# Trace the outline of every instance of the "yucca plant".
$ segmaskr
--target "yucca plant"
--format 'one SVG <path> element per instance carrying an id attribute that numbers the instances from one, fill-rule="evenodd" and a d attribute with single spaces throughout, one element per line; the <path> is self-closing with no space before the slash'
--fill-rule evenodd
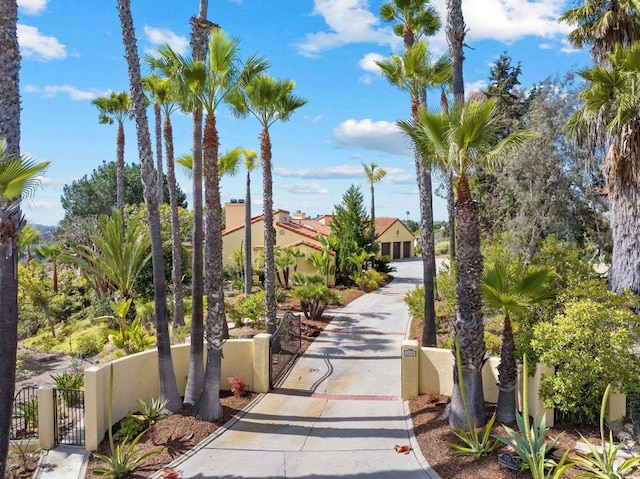
<path id="1" fill-rule="evenodd" d="M 94 456 L 105 462 L 106 466 L 101 466 L 92 468 L 92 472 L 98 476 L 111 477 L 115 479 L 123 479 L 140 464 L 143 460 L 152 455 L 159 454 L 161 450 L 151 450 L 136 457 L 136 447 L 146 430 L 137 435 L 133 441 L 129 443 L 129 435 L 117 447 L 114 442 L 113 433 L 113 364 L 110 365 L 110 376 L 108 400 L 108 435 L 111 453 L 110 455 L 99 454 L 94 452 Z"/>
<path id="2" fill-rule="evenodd" d="M 467 430 L 460 429 L 452 431 L 465 445 L 450 443 L 449 445 L 456 453 L 472 455 L 476 459 L 482 456 L 487 455 L 496 450 L 500 445 L 499 441 L 491 439 L 491 430 L 496 418 L 495 413 L 483 428 L 481 428 L 483 434 L 479 434 L 478 429 L 474 425 L 471 418 L 466 400 L 464 382 L 462 378 L 462 370 L 459 339 L 456 337 L 455 351 L 456 353 L 456 365 L 463 405 L 467 422 Z"/>
<path id="3" fill-rule="evenodd" d="M 605 390 L 602 401 L 600 413 L 600 434 L 602 449 L 600 450 L 581 434 L 581 438 L 587 445 L 591 454 L 585 454 L 578 452 L 580 457 L 577 462 L 581 468 L 586 469 L 586 472 L 579 473 L 575 478 L 616 479 L 620 479 L 624 476 L 640 463 L 640 457 L 635 457 L 629 458 L 617 465 L 615 461 L 617 453 L 623 444 L 621 443 L 615 446 L 613 442 L 613 434 L 611 430 L 609 432 L 609 441 L 605 442 L 605 421 L 606 407 L 609 397 L 611 389 L 610 383 Z"/>
<path id="4" fill-rule="evenodd" d="M 516 412 L 516 423 L 518 427 L 518 431 L 503 425 L 507 435 L 493 435 L 497 440 L 513 448 L 519 456 L 524 467 L 529 469 L 533 479 L 559 479 L 570 468 L 574 465 L 573 461 L 567 459 L 566 452 L 558 463 L 547 457 L 548 453 L 558 442 L 562 434 L 549 443 L 546 442 L 547 430 L 544 416 L 538 420 L 537 414 L 532 425 L 529 414 L 528 388 L 527 359 L 525 354 L 523 368 L 523 413 Z"/>

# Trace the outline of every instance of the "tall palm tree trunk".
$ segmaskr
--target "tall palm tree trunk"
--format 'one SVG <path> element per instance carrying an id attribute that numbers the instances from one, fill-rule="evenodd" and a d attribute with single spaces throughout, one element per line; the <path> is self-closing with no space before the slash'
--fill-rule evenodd
<path id="1" fill-rule="evenodd" d="M 206 227 L 205 248 L 206 270 L 207 314 L 206 328 L 207 348 L 207 359 L 204 386 L 201 396 L 194 406 L 194 413 L 198 419 L 210 421 L 218 419 L 222 416 L 222 406 L 220 402 L 220 389 L 221 355 L 224 333 L 224 325 L 226 321 L 224 307 L 222 244 L 222 215 L 219 184 L 218 153 L 219 141 L 217 132 L 215 115 L 211 113 L 206 116 L 204 139 L 204 169 L 205 177 Z"/>
<path id="2" fill-rule="evenodd" d="M 435 258 L 433 224 L 433 207 L 431 173 L 426 167 L 422 155 L 416 151 L 414 155 L 418 189 L 419 193 L 421 254 L 423 266 L 423 278 L 425 311 L 423 321 L 423 332 L 421 340 L 423 346 L 428 347 L 436 346 L 435 290 L 434 286 L 435 270 Z M 419 98 L 412 95 L 411 104 L 412 117 L 417 121 L 418 117 Z M 426 97 L 424 101 L 426 109 Z"/>
<path id="3" fill-rule="evenodd" d="M 153 281 L 154 289 L 156 336 L 160 382 L 160 398 L 167 401 L 167 408 L 172 411 L 177 411 L 181 408 L 182 402 L 178 390 L 173 365 L 168 327 L 164 270 L 164 261 L 162 247 L 157 189 L 157 174 L 154 165 L 143 90 L 133 20 L 130 7 L 130 0 L 118 0 L 118 8 L 122 30 L 123 40 L 128 67 L 138 140 L 138 148 L 141 164 L 141 175 L 143 180 L 145 201 L 147 207 L 152 249 Z"/>
<path id="4" fill-rule="evenodd" d="M 177 186 L 175 172 L 175 167 L 172 125 L 168 113 L 165 118 L 164 127 L 164 131 L 167 171 L 167 175 L 171 215 L 172 261 L 173 307 L 173 327 L 185 325 L 184 318 L 183 288 L 182 279 L 183 274 L 182 265 L 182 249 L 180 231 L 180 222 L 178 213 L 177 196 Z"/>
<path id="5" fill-rule="evenodd" d="M 515 344 L 512 326 L 509 314 L 506 313 L 504 319 L 500 356 L 501 360 L 498 367 L 499 389 L 499 394 L 496 412 L 496 420 L 502 423 L 511 423 L 515 421 L 516 399 L 517 367 L 514 354 Z"/>
<path id="6" fill-rule="evenodd" d="M 123 213 L 125 202 L 124 198 L 125 184 L 124 161 L 125 137 L 123 123 L 118 120 L 117 141 L 116 174 L 116 207 L 121 214 Z"/>
<path id="7" fill-rule="evenodd" d="M 375 199 L 374 184 L 372 180 L 370 187 L 371 193 L 371 220 L 370 218 L 371 224 L 370 228 L 371 232 L 371 242 L 372 248 L 375 243 L 376 236 L 375 225 Z"/>
<path id="8" fill-rule="evenodd" d="M 464 59 L 463 49 L 466 32 L 466 27 L 462 11 L 462 0 L 447 0 L 447 18 L 446 33 L 449 46 L 449 55 L 451 59 L 452 73 L 452 84 L 455 102 L 457 104 L 464 101 L 463 63 Z"/>
<path id="9" fill-rule="evenodd" d="M 275 239 L 273 223 L 273 187 L 271 161 L 271 143 L 268 128 L 264 127 L 262 131 L 261 136 L 261 150 L 263 174 L 263 184 L 264 206 L 263 212 L 264 218 L 264 245 L 265 267 L 265 292 L 266 314 L 267 333 L 272 334 L 276 331 L 276 305 L 275 290 L 276 272 L 274 248 L 275 243 Z"/>
<path id="10" fill-rule="evenodd" d="M 454 180 L 453 171 L 449 171 L 447 174 L 446 186 L 447 190 L 447 209 L 449 224 L 449 256 L 451 263 L 455 262 L 456 258 L 455 222 L 455 203 Z"/>
<path id="11" fill-rule="evenodd" d="M 0 477 L 4 477 L 9 444 L 10 429 L 13 419 L 13 402 L 15 390 L 16 359 L 18 335 L 17 331 L 18 319 L 17 296 L 17 276 L 18 266 L 17 261 L 18 253 L 16 245 L 11 241 L 6 241 L 5 233 L 0 233 L 1 244 L 0 249 L 0 309 L 1 313 L 0 330 L 0 443 Z M 17 209 L 18 216 L 13 218 L 0 218 L 0 225 L 3 229 L 10 225 L 19 227 L 19 221 L 21 217 L 20 209 Z"/>
<path id="12" fill-rule="evenodd" d="M 244 252 L 245 298 L 251 293 L 253 282 L 252 255 L 252 243 L 251 220 L 251 188 L 250 184 L 251 182 L 250 171 L 247 169 L 246 183 L 245 206 L 245 219 Z"/>
<path id="13" fill-rule="evenodd" d="M 613 252 L 611 268 L 608 275 L 609 289 L 621 295 L 626 288 L 632 291 L 637 295 L 640 293 L 640 154 L 637 149 L 640 144 L 640 120 L 635 120 L 629 125 L 625 126 L 620 137 L 619 144 L 611 147 L 605 160 L 605 173 L 608 179 Z"/>
<path id="14" fill-rule="evenodd" d="M 486 416 L 482 380 L 482 369 L 485 359 L 484 329 L 481 306 L 480 277 L 483 270 L 483 262 L 480 250 L 480 233 L 478 219 L 478 205 L 471 197 L 468 180 L 464 175 L 458 179 L 458 192 L 456 204 L 457 248 L 458 260 L 456 264 L 457 288 L 457 308 L 454 329 L 459 340 L 463 377 L 459 378 L 454 367 L 454 384 L 449 421 L 452 428 L 466 428 L 467 424 L 463 401 L 460 391 L 459 380 L 464 381 L 467 405 L 472 423 L 478 427 L 483 426 L 486 422 Z"/>
<path id="15" fill-rule="evenodd" d="M 192 405 L 197 401 L 201 394 L 204 381 L 204 316 L 203 305 L 204 285 L 203 236 L 202 163 L 202 106 L 196 105 L 192 113 L 193 121 L 192 135 L 193 147 L 193 214 L 192 277 L 192 308 L 190 362 L 184 400 L 185 404 Z M 191 18 L 192 29 L 191 38 L 191 46 L 194 59 L 205 60 L 208 37 L 210 27 L 206 19 L 208 1 L 200 0 L 199 16 Z"/>

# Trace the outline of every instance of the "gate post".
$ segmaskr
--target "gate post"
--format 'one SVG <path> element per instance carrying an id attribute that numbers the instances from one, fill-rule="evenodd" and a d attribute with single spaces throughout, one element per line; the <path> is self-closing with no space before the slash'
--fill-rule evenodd
<path id="1" fill-rule="evenodd" d="M 49 450 L 55 447 L 55 433 L 56 407 L 54 399 L 54 389 L 52 385 L 44 385 L 37 390 L 38 406 L 38 436 L 39 446 L 43 449 Z"/>
<path id="2" fill-rule="evenodd" d="M 253 390 L 257 393 L 267 393 L 270 389 L 270 368 L 271 364 L 270 349 L 270 344 L 271 334 L 261 333 L 253 337 L 254 354 L 253 361 Z"/>

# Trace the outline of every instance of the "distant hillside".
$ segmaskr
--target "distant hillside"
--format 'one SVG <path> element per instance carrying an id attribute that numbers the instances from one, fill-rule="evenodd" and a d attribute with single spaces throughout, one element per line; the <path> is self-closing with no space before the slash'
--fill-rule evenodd
<path id="1" fill-rule="evenodd" d="M 39 243 L 50 243 L 53 239 L 53 234 L 57 228 L 57 226 L 52 226 L 33 224 L 32 226 L 40 232 Z"/>

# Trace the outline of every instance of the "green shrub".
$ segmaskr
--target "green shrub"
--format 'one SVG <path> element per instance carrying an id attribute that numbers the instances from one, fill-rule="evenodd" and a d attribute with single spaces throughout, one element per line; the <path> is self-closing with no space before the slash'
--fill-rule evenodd
<path id="1" fill-rule="evenodd" d="M 75 351 L 83 357 L 94 356 L 102 351 L 105 342 L 105 338 L 97 329 L 92 331 L 86 331 L 79 334 L 75 337 Z"/>
<path id="2" fill-rule="evenodd" d="M 445 241 L 441 241 L 435 244 L 435 254 L 438 255 L 448 255 L 449 253 L 449 241 L 447 240 Z"/>
<path id="3" fill-rule="evenodd" d="M 375 282 L 375 286 L 378 287 L 382 286 L 386 281 L 386 277 L 387 275 L 375 269 L 369 269 L 363 272 L 363 276 L 372 282 Z"/>
<path id="4" fill-rule="evenodd" d="M 108 337 L 110 342 L 120 349 L 126 354 L 132 354 L 140 352 L 155 346 L 155 337 L 146 330 L 140 323 L 140 319 L 136 318 L 130 323 L 123 322 L 120 330 L 111 332 Z"/>
<path id="5" fill-rule="evenodd" d="M 307 319 L 319 319 L 323 314 L 327 306 L 332 303 L 337 303 L 340 299 L 338 295 L 327 287 L 323 285 L 314 284 L 310 285 L 301 286 L 292 291 L 291 295 L 300 301 L 304 314 Z"/>
<path id="6" fill-rule="evenodd" d="M 411 317 L 424 318 L 425 308 L 425 297 L 424 286 L 417 286 L 410 290 L 405 294 L 404 301 L 408 308 Z"/>
<path id="7" fill-rule="evenodd" d="M 388 255 L 384 255 L 374 260 L 374 269 L 381 273 L 388 274 L 397 271 L 395 267 L 390 266 L 391 259 Z"/>
<path id="8" fill-rule="evenodd" d="M 489 353 L 493 356 L 500 356 L 501 342 L 501 338 L 497 335 L 489 331 L 485 330 L 484 335 L 484 339 L 486 348 Z"/>
<path id="9" fill-rule="evenodd" d="M 259 291 L 249 295 L 238 304 L 231 310 L 231 316 L 234 320 L 237 326 L 241 326 L 243 318 L 247 318 L 256 323 L 264 314 L 266 309 L 265 302 L 265 291 Z"/>
<path id="10" fill-rule="evenodd" d="M 82 403 L 83 397 L 82 395 L 75 390 L 84 390 L 84 373 L 81 371 L 72 372 L 70 373 L 66 371 L 60 374 L 51 376 L 57 389 L 61 389 L 62 398 L 68 406 L 73 407 Z"/>
<path id="11" fill-rule="evenodd" d="M 113 435 L 114 440 L 120 442 L 132 437 L 135 437 L 144 432 L 146 429 L 145 421 L 130 412 L 128 412 L 126 416 L 120 421 L 118 430 Z"/>
<path id="12" fill-rule="evenodd" d="M 324 284 L 324 277 L 320 274 L 310 274 L 298 272 L 294 272 L 292 276 L 291 281 L 292 286 L 299 286 L 313 284 Z"/>
<path id="13" fill-rule="evenodd" d="M 449 262 L 444 262 L 440 268 L 436 280 L 438 292 L 441 302 L 441 306 L 439 309 L 446 318 L 455 317 L 457 304 L 456 295 L 456 282 L 455 267 Z"/>
<path id="14" fill-rule="evenodd" d="M 562 290 L 568 287 L 574 287 L 580 283 L 594 276 L 590 263 L 584 259 L 582 251 L 574 244 L 569 242 L 556 239 L 555 235 L 550 235 L 541 243 L 535 256 L 532 261 L 532 265 L 546 266 L 554 269 L 556 273 L 556 289 Z"/>
<path id="15" fill-rule="evenodd" d="M 552 322 L 543 322 L 535 325 L 533 332 L 532 347 L 543 363 L 556 368 L 555 376 L 543 377 L 541 395 L 546 407 L 552 407 L 567 415 L 571 419 L 594 421 L 597 416 L 601 397 L 609 383 L 622 392 L 628 391 L 637 375 L 640 364 L 639 358 L 633 351 L 634 339 L 640 331 L 638 327 L 638 317 L 625 308 L 613 308 L 605 304 L 588 299 L 583 299 L 564 304 L 564 312 L 556 316 Z"/>

